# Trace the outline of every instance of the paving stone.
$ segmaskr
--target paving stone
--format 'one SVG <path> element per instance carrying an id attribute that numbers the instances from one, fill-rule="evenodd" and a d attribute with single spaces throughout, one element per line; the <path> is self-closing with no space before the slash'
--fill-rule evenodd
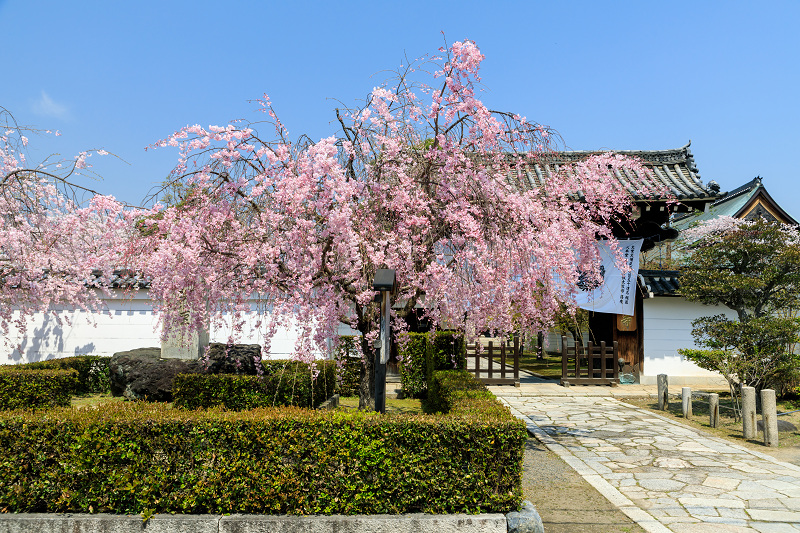
<path id="1" fill-rule="evenodd" d="M 598 396 L 604 390 L 599 387 L 583 388 L 583 397 L 575 396 L 571 390 L 559 397 L 535 396 L 530 391 L 523 402 L 512 403 L 516 414 L 525 420 L 532 433 L 582 475 L 625 513 L 650 533 L 725 531 L 800 532 L 800 468 L 777 461 L 767 455 L 744 448 L 611 398 Z M 494 387 L 493 392 L 502 396 L 503 387 Z M 798 521 L 798 527 L 788 524 L 787 520 Z"/>
<path id="2" fill-rule="evenodd" d="M 708 476 L 704 482 L 703 480 L 703 485 L 710 487 L 727 490 L 727 491 L 734 490 L 740 485 L 741 481 L 735 479 L 712 476 Z"/>
<path id="3" fill-rule="evenodd" d="M 680 481 L 676 481 L 669 479 L 644 479 L 639 481 L 640 486 L 646 489 L 654 491 L 675 491 L 684 487 L 686 485 Z"/>

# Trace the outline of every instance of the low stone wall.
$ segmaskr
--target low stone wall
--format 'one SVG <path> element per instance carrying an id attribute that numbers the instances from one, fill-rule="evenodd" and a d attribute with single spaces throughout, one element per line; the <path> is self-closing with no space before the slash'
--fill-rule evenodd
<path id="1" fill-rule="evenodd" d="M 0 514 L 0 533 L 60 533 L 68 531 L 72 533 L 139 533 L 143 531 L 150 533 L 292 533 L 300 531 L 308 533 L 447 533 L 451 532 L 468 533 L 507 533 L 507 520 L 503 514 L 459 515 L 436 515 L 414 514 L 403 515 L 335 516 L 189 515 L 155 515 L 145 522 L 141 516 L 130 516 L 99 514 L 63 514 Z"/>

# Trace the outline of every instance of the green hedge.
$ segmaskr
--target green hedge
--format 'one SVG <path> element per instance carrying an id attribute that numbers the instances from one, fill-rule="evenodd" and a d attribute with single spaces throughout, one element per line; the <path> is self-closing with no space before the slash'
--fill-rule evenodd
<path id="1" fill-rule="evenodd" d="M 76 371 L 78 379 L 75 394 L 110 393 L 109 357 L 84 355 L 71 357 L 41 361 L 20 365 L 21 368 L 40 370 L 67 370 L 72 369 Z"/>
<path id="2" fill-rule="evenodd" d="M 460 513 L 508 512 L 519 508 L 525 426 L 500 407 L 486 417 L 473 407 L 442 415 L 390 416 L 361 412 L 299 410 L 291 407 L 239 411 L 191 411 L 140 402 L 106 404 L 94 409 L 69 409 L 36 412 L 11 411 L 0 414 L 0 507 L 4 512 L 115 513 L 194 513 L 315 514 Z"/>
<path id="3" fill-rule="evenodd" d="M 427 334 L 419 333 L 409 333 L 399 347 L 400 362 L 399 366 L 402 387 L 405 395 L 414 398 L 423 398 L 427 392 L 427 382 L 426 378 L 427 368 L 428 343 Z"/>
<path id="4" fill-rule="evenodd" d="M 74 370 L 34 370 L 22 368 L 15 366 L 0 367 L 0 410 L 15 409 L 39 409 L 69 405 L 73 392 L 78 386 L 78 373 Z"/>
<path id="5" fill-rule="evenodd" d="M 401 380 L 404 392 L 408 395 L 415 398 L 424 398 L 428 392 L 429 386 L 433 372 L 438 370 L 459 369 L 465 368 L 465 359 L 466 355 L 463 335 L 454 331 L 438 331 L 433 334 L 425 333 L 409 333 L 400 351 L 401 361 L 400 366 Z"/>
<path id="6" fill-rule="evenodd" d="M 484 385 L 471 374 L 462 370 L 434 371 L 425 407 L 428 412 L 439 412 L 460 413 L 465 409 L 469 410 L 477 407 L 480 412 L 490 412 L 500 416 L 508 411 L 498 403 L 493 394 Z"/>
<path id="7" fill-rule="evenodd" d="M 337 390 L 341 396 L 359 396 L 360 383 L 365 371 L 360 343 L 361 336 L 341 336 L 336 350 L 334 354 L 334 358 L 337 364 Z"/>
<path id="8" fill-rule="evenodd" d="M 316 407 L 330 397 L 334 392 L 336 381 L 335 373 L 336 365 L 334 361 L 321 361 L 316 364 L 318 374 L 314 380 L 310 366 L 302 362 L 283 360 L 266 360 L 261 362 L 264 372 L 263 376 L 255 376 L 224 374 L 179 374 L 174 380 L 172 390 L 174 405 L 178 407 L 192 409 L 221 406 L 234 411 L 265 407 L 292 405 L 299 407 Z"/>

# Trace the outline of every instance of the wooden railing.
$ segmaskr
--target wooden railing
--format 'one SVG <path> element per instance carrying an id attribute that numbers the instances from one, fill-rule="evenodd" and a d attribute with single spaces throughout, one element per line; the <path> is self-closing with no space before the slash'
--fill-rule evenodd
<path id="1" fill-rule="evenodd" d="M 609 385 L 616 386 L 619 382 L 619 367 L 616 357 L 619 349 L 615 340 L 612 346 L 607 346 L 604 341 L 597 345 L 590 342 L 586 347 L 578 345 L 568 346 L 566 335 L 562 339 L 562 371 L 561 384 L 566 386 L 573 385 Z"/>
<path id="2" fill-rule="evenodd" d="M 466 370 L 474 375 L 479 380 L 488 385 L 495 385 L 510 384 L 519 387 L 519 361 L 522 349 L 519 342 L 519 338 L 515 337 L 513 342 L 501 342 L 497 346 L 493 341 L 489 341 L 486 346 L 482 346 L 478 350 L 479 342 L 467 346 L 466 359 Z"/>

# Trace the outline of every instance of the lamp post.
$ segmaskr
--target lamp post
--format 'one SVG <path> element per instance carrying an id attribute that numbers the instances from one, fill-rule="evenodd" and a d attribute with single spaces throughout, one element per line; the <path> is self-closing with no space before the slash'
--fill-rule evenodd
<path id="1" fill-rule="evenodd" d="M 377 269 L 373 283 L 373 289 L 381 293 L 380 347 L 376 355 L 374 367 L 375 389 L 375 408 L 377 412 L 385 413 L 386 395 L 386 364 L 389 358 L 391 342 L 390 313 L 391 309 L 390 296 L 396 288 L 396 277 L 394 269 Z"/>

